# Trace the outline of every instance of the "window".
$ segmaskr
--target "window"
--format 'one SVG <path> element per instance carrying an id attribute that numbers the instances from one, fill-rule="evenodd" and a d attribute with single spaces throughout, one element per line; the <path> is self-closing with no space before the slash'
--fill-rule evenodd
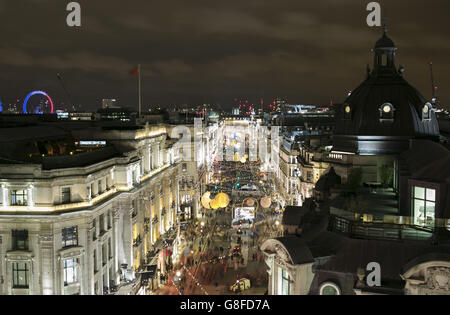
<path id="1" fill-rule="evenodd" d="M 351 120 L 351 113 L 352 111 L 350 105 L 346 103 L 344 103 L 343 108 L 343 116 L 344 120 Z"/>
<path id="2" fill-rule="evenodd" d="M 94 218 L 92 222 L 93 239 L 94 240 L 96 240 L 97 236 L 96 229 L 97 225 L 96 223 L 96 219 Z"/>
<path id="3" fill-rule="evenodd" d="M 290 295 L 291 293 L 291 282 L 290 277 L 287 271 L 283 269 L 282 268 L 282 273 L 281 277 L 282 277 L 281 291 L 281 295 Z"/>
<path id="4" fill-rule="evenodd" d="M 90 198 L 93 198 L 94 196 L 94 186 L 93 182 L 90 186 Z"/>
<path id="5" fill-rule="evenodd" d="M 340 295 L 341 293 L 340 289 L 335 283 L 329 282 L 324 282 L 320 287 L 320 295 Z"/>
<path id="6" fill-rule="evenodd" d="M 428 102 L 427 102 L 422 109 L 422 121 L 425 120 L 429 120 L 431 119 L 431 115 L 432 105 Z"/>
<path id="7" fill-rule="evenodd" d="M 71 227 L 63 228 L 62 231 L 62 247 L 74 246 L 78 245 L 78 241 L 77 226 L 73 226 Z"/>
<path id="8" fill-rule="evenodd" d="M 102 186 L 102 182 L 100 179 L 98 182 L 98 192 L 99 196 L 103 191 Z"/>
<path id="9" fill-rule="evenodd" d="M 109 238 L 108 241 L 108 259 L 111 259 L 112 257 L 112 251 L 111 238 Z"/>
<path id="10" fill-rule="evenodd" d="M 11 193 L 11 205 L 26 206 L 27 206 L 27 190 L 12 190 Z"/>
<path id="11" fill-rule="evenodd" d="M 111 211 L 108 211 L 107 216 L 107 227 L 109 230 L 112 226 L 112 224 Z"/>
<path id="12" fill-rule="evenodd" d="M 182 171 L 184 174 L 187 170 L 187 164 L 186 163 L 182 163 Z"/>
<path id="13" fill-rule="evenodd" d="M 107 243 L 106 243 L 102 245 L 102 264 L 103 266 L 106 265 L 108 259 L 107 256 Z"/>
<path id="14" fill-rule="evenodd" d="M 77 259 L 73 258 L 74 259 L 70 259 L 64 260 L 64 285 L 66 286 L 77 282 L 77 266 L 78 264 Z"/>
<path id="15" fill-rule="evenodd" d="M 388 103 L 385 103 L 381 105 L 379 109 L 380 115 L 380 122 L 393 122 L 394 117 L 394 113 L 395 109 L 392 104 Z"/>
<path id="16" fill-rule="evenodd" d="M 13 230 L 12 233 L 12 249 L 15 250 L 28 250 L 28 231 L 26 230 Z"/>
<path id="17" fill-rule="evenodd" d="M 307 174 L 307 181 L 310 182 L 312 181 L 312 172 L 308 171 Z"/>
<path id="18" fill-rule="evenodd" d="M 105 231 L 105 227 L 104 214 L 101 214 L 99 218 L 100 229 L 100 233 L 103 233 Z"/>
<path id="19" fill-rule="evenodd" d="M 416 222 L 420 224 L 432 224 L 434 220 L 435 216 L 435 207 L 436 193 L 435 189 L 421 187 L 417 186 L 413 186 L 413 196 L 412 200 L 413 214 Z"/>
<path id="20" fill-rule="evenodd" d="M 29 270 L 27 262 L 15 262 L 12 264 L 13 270 L 13 288 L 27 288 L 29 287 L 28 278 L 28 274 Z"/>
<path id="21" fill-rule="evenodd" d="M 97 272 L 98 268 L 97 261 L 97 250 L 95 249 L 94 248 L 93 257 L 94 273 Z"/>
<path id="22" fill-rule="evenodd" d="M 70 187 L 64 187 L 66 188 L 62 188 L 62 197 L 61 201 L 63 204 L 70 203 L 71 201 L 71 191 Z"/>

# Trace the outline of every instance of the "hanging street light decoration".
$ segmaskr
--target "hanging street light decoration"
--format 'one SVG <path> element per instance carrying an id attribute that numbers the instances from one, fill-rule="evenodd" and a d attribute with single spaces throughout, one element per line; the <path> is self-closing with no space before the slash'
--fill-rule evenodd
<path id="1" fill-rule="evenodd" d="M 260 203 L 263 208 L 269 208 L 271 205 L 271 198 L 267 196 L 266 196 L 262 198 L 261 197 Z"/>
<path id="2" fill-rule="evenodd" d="M 253 198 L 248 198 L 246 202 L 246 205 L 249 207 L 253 207 L 255 204 L 255 199 Z"/>
<path id="3" fill-rule="evenodd" d="M 209 192 L 205 192 L 202 197 L 201 200 L 202 206 L 207 209 L 211 209 L 210 204 L 210 203 L 212 200 L 210 198 L 211 193 Z"/>
<path id="4" fill-rule="evenodd" d="M 217 195 L 215 198 L 216 201 L 219 206 L 219 208 L 224 208 L 228 206 L 230 202 L 230 200 L 229 196 L 225 193 L 222 192 L 218 194 Z"/>

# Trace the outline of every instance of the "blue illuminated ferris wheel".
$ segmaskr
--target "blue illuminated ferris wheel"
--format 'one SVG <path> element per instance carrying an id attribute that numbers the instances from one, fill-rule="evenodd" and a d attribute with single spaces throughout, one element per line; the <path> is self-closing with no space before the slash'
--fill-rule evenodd
<path id="1" fill-rule="evenodd" d="M 26 96 L 26 97 L 23 104 L 23 112 L 24 114 L 31 113 L 29 114 L 34 114 L 53 113 L 54 109 L 53 103 L 51 99 L 48 94 L 42 91 L 34 91 L 30 93 Z M 34 96 L 35 95 L 40 95 L 45 97 L 45 99 L 39 99 L 39 103 L 33 102 L 29 102 L 30 98 Z"/>

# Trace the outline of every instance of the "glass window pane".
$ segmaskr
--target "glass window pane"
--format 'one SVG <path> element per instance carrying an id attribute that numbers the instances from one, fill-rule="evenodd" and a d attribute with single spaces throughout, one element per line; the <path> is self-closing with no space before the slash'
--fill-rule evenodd
<path id="1" fill-rule="evenodd" d="M 337 290 L 332 286 L 329 285 L 325 286 L 322 290 L 322 295 L 336 295 L 338 294 Z"/>
<path id="2" fill-rule="evenodd" d="M 425 199 L 425 189 L 422 187 L 416 187 L 415 185 L 414 190 L 414 197 L 416 198 Z"/>
<path id="3" fill-rule="evenodd" d="M 414 215 L 416 218 L 420 218 L 423 219 L 424 217 L 425 205 L 423 200 L 415 199 L 414 200 Z"/>
<path id="4" fill-rule="evenodd" d="M 434 219 L 435 215 L 435 204 L 436 203 L 427 201 L 426 204 L 426 217 L 429 218 Z"/>
<path id="5" fill-rule="evenodd" d="M 426 189 L 426 199 L 429 201 L 435 201 L 435 189 Z"/>

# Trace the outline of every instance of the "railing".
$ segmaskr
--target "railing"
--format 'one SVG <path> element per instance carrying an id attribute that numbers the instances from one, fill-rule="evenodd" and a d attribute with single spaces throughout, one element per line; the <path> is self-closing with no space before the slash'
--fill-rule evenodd
<path id="1" fill-rule="evenodd" d="M 347 211 L 340 209 L 332 209 L 331 214 L 329 219 L 328 230 L 342 233 L 354 238 L 388 240 L 413 240 L 420 241 L 429 240 L 437 228 L 446 229 L 450 231 L 450 220 L 446 219 L 436 219 L 430 224 L 417 224 L 417 219 L 412 217 L 397 216 L 389 215 L 381 215 L 377 216 L 373 214 L 360 214 Z"/>
<path id="2" fill-rule="evenodd" d="M 379 214 L 361 213 L 353 212 L 338 208 L 330 207 L 330 214 L 339 217 L 352 221 L 364 223 L 390 224 L 419 229 L 425 230 L 429 229 L 440 228 L 446 229 L 450 231 L 450 219 L 440 219 L 442 218 L 423 220 L 416 217 Z"/>
<path id="3" fill-rule="evenodd" d="M 387 240 L 409 240 L 424 241 L 430 239 L 435 228 L 430 228 L 426 230 L 421 230 L 413 228 L 404 227 L 400 225 L 391 224 L 369 223 L 351 221 L 347 219 L 331 215 L 329 221 L 328 229 L 331 231 L 339 232 L 353 238 Z"/>

